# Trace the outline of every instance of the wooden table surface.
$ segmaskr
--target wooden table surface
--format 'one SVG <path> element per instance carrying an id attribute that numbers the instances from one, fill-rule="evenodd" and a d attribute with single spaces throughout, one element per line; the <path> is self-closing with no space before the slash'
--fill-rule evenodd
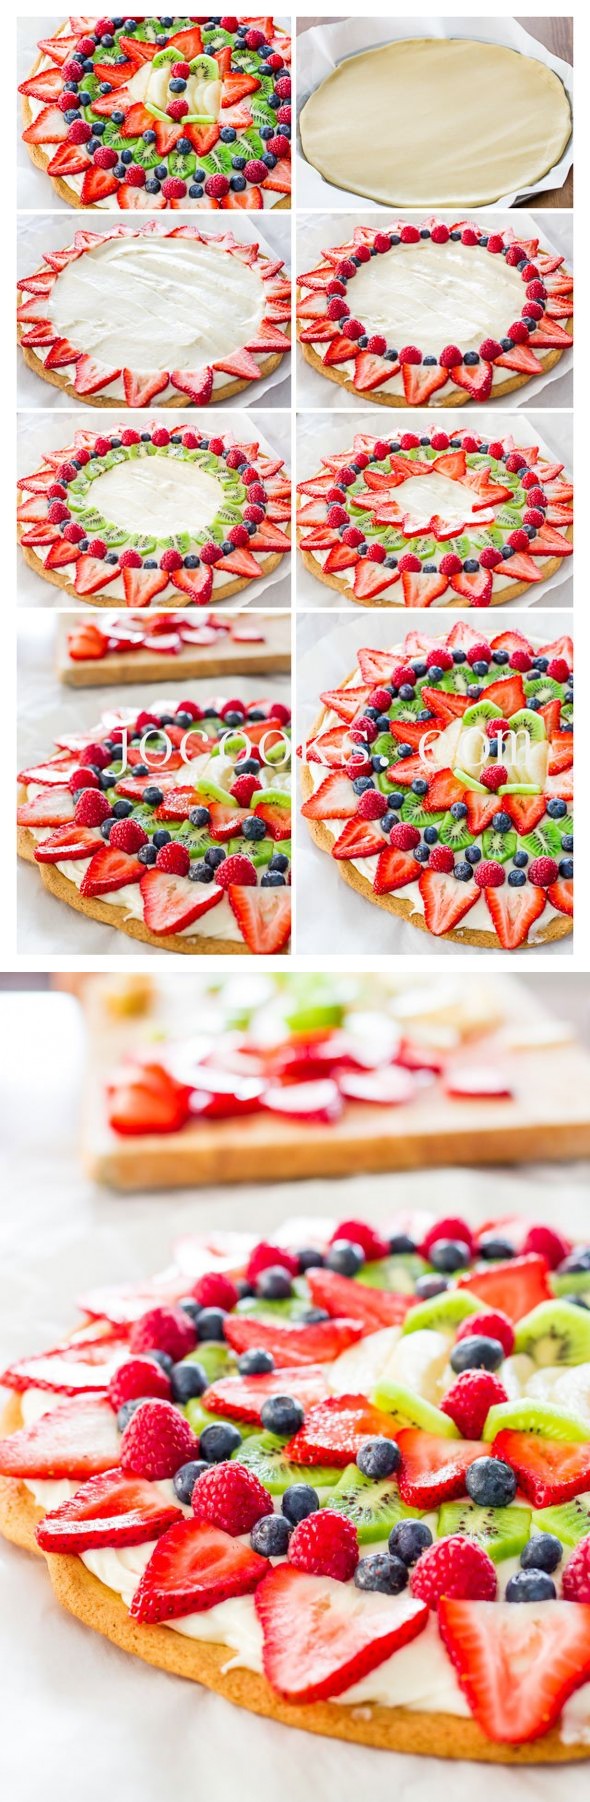
<path id="1" fill-rule="evenodd" d="M 573 19 L 569 17 L 519 17 L 517 21 L 531 36 L 536 38 L 555 55 L 573 65 Z M 545 191 L 533 197 L 532 202 L 525 200 L 519 204 L 525 206 L 534 205 L 535 210 L 550 208 L 566 209 L 573 207 L 573 165 L 562 187 Z M 342 17 L 310 16 L 299 15 L 297 19 L 297 33 L 319 25 L 338 23 Z"/>

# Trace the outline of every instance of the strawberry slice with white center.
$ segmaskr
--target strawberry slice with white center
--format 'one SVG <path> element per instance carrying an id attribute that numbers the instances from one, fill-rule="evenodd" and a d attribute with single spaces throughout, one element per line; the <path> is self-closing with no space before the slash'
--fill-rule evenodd
<path id="1" fill-rule="evenodd" d="M 336 1697 L 374 1670 L 397 1650 L 424 1630 L 429 1610 L 407 1593 L 394 1597 L 359 1590 L 353 1585 L 305 1574 L 283 1563 L 268 1573 L 256 1594 L 255 1607 L 264 1633 L 263 1662 L 264 1673 L 275 1691 L 289 1702 L 311 1703 Z"/>
<path id="2" fill-rule="evenodd" d="M 305 1274 L 313 1304 L 325 1308 L 331 1316 L 344 1316 L 362 1321 L 367 1332 L 372 1333 L 383 1327 L 402 1324 L 409 1309 L 413 1304 L 413 1298 L 367 1286 L 335 1272 L 321 1268 L 312 1268 Z"/>
<path id="3" fill-rule="evenodd" d="M 590 1489 L 590 1446 L 587 1442 L 573 1443 L 542 1438 L 533 1432 L 527 1433 L 504 1428 L 496 1437 L 492 1446 L 492 1455 L 510 1464 L 518 1476 L 520 1488 L 536 1509 L 544 1509 L 564 1502 Z"/>
<path id="4" fill-rule="evenodd" d="M 36 828 L 51 827 L 55 828 L 73 821 L 75 804 L 73 796 L 67 787 L 56 787 L 49 790 L 44 790 L 22 804 L 17 810 L 17 822 L 19 826 Z"/>
<path id="5" fill-rule="evenodd" d="M 325 1464 L 343 1467 L 355 1459 L 360 1447 L 366 1438 L 382 1436 L 393 1440 L 398 1438 L 393 1417 L 369 1403 L 366 1397 L 360 1394 L 345 1394 L 338 1397 L 332 1397 L 312 1408 L 303 1425 L 287 1444 L 286 1457 L 295 1464 Z"/>
<path id="6" fill-rule="evenodd" d="M 396 1436 L 403 1457 L 399 1477 L 399 1490 L 404 1501 L 409 1505 L 425 1509 L 436 1508 L 439 1502 L 465 1495 L 465 1474 L 470 1465 L 487 1451 L 485 1445 L 477 1441 L 447 1439 L 415 1428 L 399 1430 Z"/>
<path id="7" fill-rule="evenodd" d="M 32 1386 L 74 1395 L 84 1391 L 105 1391 L 108 1387 L 111 1377 L 128 1354 L 127 1340 L 108 1338 L 102 1341 L 52 1350 L 42 1355 L 18 1361 L 1 1374 L 0 1383 L 17 1391 L 23 1391 Z"/>
<path id="8" fill-rule="evenodd" d="M 203 1405 L 209 1412 L 255 1424 L 261 1423 L 261 1410 L 265 1402 L 276 1395 L 286 1395 L 299 1402 L 305 1410 L 314 1406 L 327 1398 L 329 1392 L 324 1369 L 319 1365 L 314 1366 L 295 1365 L 280 1368 L 269 1374 L 250 1377 L 231 1376 L 221 1379 L 204 1392 Z"/>
<path id="9" fill-rule="evenodd" d="M 555 1724 L 568 1697 L 590 1678 L 590 1604 L 553 1600 L 550 1605 L 529 1603 L 525 1606 L 443 1598 L 439 1605 L 439 1631 L 474 1716 L 489 1741 L 519 1745 L 536 1740 Z"/>
<path id="10" fill-rule="evenodd" d="M 546 1260 L 538 1253 L 526 1253 L 509 1261 L 487 1265 L 476 1266 L 472 1271 L 458 1278 L 457 1286 L 473 1294 L 489 1308 L 499 1309 L 509 1315 L 511 1320 L 517 1321 L 543 1301 L 551 1299 Z"/>
<path id="11" fill-rule="evenodd" d="M 102 847 L 103 841 L 98 830 L 83 827 L 73 824 L 66 823 L 50 833 L 47 837 L 37 844 L 34 855 L 36 861 L 43 863 L 60 863 L 64 861 L 89 859 Z"/>
<path id="12" fill-rule="evenodd" d="M 227 1315 L 224 1335 L 234 1351 L 240 1354 L 252 1348 L 264 1348 L 272 1354 L 276 1367 L 295 1365 L 312 1365 L 331 1362 L 363 1335 L 364 1329 L 362 1322 L 351 1319 L 334 1319 L 309 1325 L 283 1324 L 277 1320 L 267 1321 L 236 1315 Z"/>
<path id="13" fill-rule="evenodd" d="M 338 1085 L 330 1078 L 315 1081 L 296 1083 L 268 1088 L 262 1098 L 262 1106 L 270 1112 L 305 1123 L 329 1123 L 337 1119 L 343 1110 L 343 1102 Z"/>
<path id="14" fill-rule="evenodd" d="M 358 797 L 354 791 L 352 782 L 342 771 L 331 771 L 313 794 L 304 802 L 301 810 L 304 817 L 314 820 L 345 819 L 355 817 L 358 805 Z"/>
<path id="15" fill-rule="evenodd" d="M 118 1465 L 120 1441 L 113 1410 L 105 1397 L 95 1398 L 84 1395 L 68 1399 L 53 1411 L 41 1416 L 36 1423 L 0 1440 L 0 1474 L 16 1478 L 54 1478 L 83 1479 Z"/>
<path id="16" fill-rule="evenodd" d="M 179 1618 L 190 1613 L 206 1610 L 233 1596 L 251 1594 L 268 1571 L 268 1563 L 238 1539 L 221 1530 L 191 1519 L 184 1519 L 166 1532 L 155 1548 L 134 1595 L 130 1610 L 132 1617 L 143 1624 Z"/>
<path id="17" fill-rule="evenodd" d="M 155 934 L 165 936 L 181 932 L 192 925 L 205 914 L 215 908 L 223 898 L 223 890 L 214 883 L 208 887 L 192 882 L 188 878 L 163 870 L 152 868 L 142 874 L 140 883 L 145 925 Z"/>
<path id="18" fill-rule="evenodd" d="M 157 1538 L 182 1517 L 182 1510 L 166 1501 L 156 1485 L 143 1478 L 115 1469 L 92 1477 L 70 1498 L 48 1513 L 37 1529 L 37 1542 L 44 1551 L 80 1553 L 85 1550 L 109 1545 L 124 1546 L 136 1545 Z"/>
<path id="19" fill-rule="evenodd" d="M 492 1066 L 476 1066 L 468 1068 L 458 1068 L 451 1071 L 446 1084 L 446 1094 L 460 1098 L 495 1099 L 511 1097 L 513 1092 L 511 1084 L 505 1073 Z"/>
<path id="20" fill-rule="evenodd" d="M 399 1105 L 411 1101 L 416 1091 L 416 1085 L 408 1071 L 396 1066 L 392 1066 L 369 1072 L 344 1071 L 339 1074 L 338 1083 L 341 1093 L 346 1099 L 383 1106 Z"/>

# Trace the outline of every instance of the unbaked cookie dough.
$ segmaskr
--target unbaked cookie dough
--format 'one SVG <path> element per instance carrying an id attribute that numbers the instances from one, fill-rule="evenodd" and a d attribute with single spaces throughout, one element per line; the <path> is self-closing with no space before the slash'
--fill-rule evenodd
<path id="1" fill-rule="evenodd" d="M 314 91 L 301 112 L 300 129 L 305 158 L 333 185 L 381 203 L 409 207 L 490 204 L 506 194 L 528 190 L 559 160 L 571 136 L 572 124 L 569 98 L 558 75 L 543 62 L 498 44 L 462 39 L 402 39 L 344 60 Z"/>

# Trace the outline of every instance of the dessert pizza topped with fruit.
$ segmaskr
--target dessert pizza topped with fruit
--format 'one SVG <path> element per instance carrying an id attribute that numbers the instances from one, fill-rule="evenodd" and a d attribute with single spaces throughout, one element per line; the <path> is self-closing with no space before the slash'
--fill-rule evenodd
<path id="1" fill-rule="evenodd" d="M 46 889 L 78 911 L 153 945 L 184 952 L 279 953 L 287 948 L 290 930 L 290 710 L 281 702 L 214 698 L 207 707 L 188 700 L 145 710 L 115 710 L 105 714 L 94 731 L 61 737 L 47 761 L 19 772 L 19 854 L 38 865 Z"/>
<path id="2" fill-rule="evenodd" d="M 305 359 L 320 373 L 342 384 L 350 393 L 366 395 L 381 404 L 398 406 L 457 405 L 499 398 L 551 369 L 572 343 L 571 326 L 573 282 L 561 256 L 543 248 L 538 239 L 518 239 L 512 226 L 488 231 L 473 220 L 449 224 L 430 218 L 420 226 L 397 221 L 392 227 L 355 226 L 351 240 L 323 250 L 319 265 L 299 276 L 298 335 Z"/>
<path id="3" fill-rule="evenodd" d="M 27 562 L 39 574 L 77 599 L 107 606 L 117 599 L 132 607 L 145 606 L 157 598 L 159 605 L 204 605 L 227 598 L 274 569 L 291 544 L 282 524 L 290 520 L 290 485 L 282 460 L 262 451 L 257 441 L 241 444 L 231 436 L 209 435 L 194 429 L 171 431 L 156 423 L 143 433 L 129 428 L 101 434 L 78 430 L 70 447 L 48 454 L 33 475 L 20 478 L 17 516 L 20 542 Z"/>
<path id="4" fill-rule="evenodd" d="M 553 574 L 563 558 L 572 554 L 573 488 L 561 463 L 550 460 L 536 444 L 516 445 L 511 435 L 493 439 L 462 429 L 451 435 L 433 427 L 423 433 L 406 432 L 385 439 L 356 433 L 351 450 L 323 458 L 321 470 L 298 484 L 298 540 L 305 565 L 320 580 L 361 604 L 371 605 L 382 598 L 387 603 L 427 607 L 436 602 L 482 606 L 507 602 Z"/>
<path id="5" fill-rule="evenodd" d="M 268 254 L 255 242 L 237 240 L 229 229 L 220 236 L 186 223 L 167 230 L 152 220 L 132 231 L 115 224 L 109 232 L 78 231 L 70 245 L 44 255 L 41 267 L 19 279 L 18 332 L 24 359 L 33 372 L 74 399 L 102 407 L 116 401 L 134 407 L 146 406 L 157 397 L 159 405 L 204 405 L 231 397 L 280 367 L 281 357 L 289 350 L 290 288 L 281 259 Z"/>
<path id="6" fill-rule="evenodd" d="M 484 641 L 472 627 L 460 621 L 443 640 L 410 631 L 402 645 L 387 650 L 359 649 L 357 667 L 340 688 L 322 693 L 323 708 L 303 749 L 303 812 L 316 843 L 334 858 L 343 877 L 359 894 L 435 935 L 486 948 L 518 949 L 565 936 L 571 931 L 573 908 L 573 658 L 571 638 L 537 646 L 520 632 L 506 631 Z"/>
<path id="7" fill-rule="evenodd" d="M 226 17 L 206 20 L 184 18 L 88 19 L 69 17 L 53 35 L 40 40 L 38 58 L 29 78 L 20 86 L 26 127 L 22 135 L 34 163 L 49 174 L 58 194 L 70 205 L 79 207 L 248 209 L 290 205 L 291 174 L 290 39 L 271 17 L 244 20 Z"/>
<path id="8" fill-rule="evenodd" d="M 385 1233 L 358 1219 L 289 1222 L 267 1242 L 245 1233 L 183 1239 L 166 1271 L 133 1287 L 91 1290 L 80 1299 L 81 1323 L 55 1347 L 12 1364 L 1 1380 L 12 1393 L 0 1443 L 0 1519 L 5 1536 L 46 1556 L 56 1596 L 69 1611 L 122 1648 L 288 1725 L 391 1749 L 485 1761 L 539 1763 L 587 1757 L 590 1734 L 590 1250 L 549 1226 L 506 1218 L 475 1229 L 464 1218 L 409 1214 L 392 1219 Z"/>

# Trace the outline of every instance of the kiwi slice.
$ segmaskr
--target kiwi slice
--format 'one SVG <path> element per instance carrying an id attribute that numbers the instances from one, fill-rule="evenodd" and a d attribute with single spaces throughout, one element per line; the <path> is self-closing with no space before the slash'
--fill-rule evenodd
<path id="1" fill-rule="evenodd" d="M 469 679 L 471 675 L 471 670 L 469 664 L 462 665 L 454 665 L 452 669 L 446 670 L 436 686 L 447 692 L 461 694 L 466 694 Z M 428 686 L 428 677 L 426 681 Z"/>
<path id="2" fill-rule="evenodd" d="M 526 730 L 532 742 L 539 742 L 545 740 L 546 736 L 545 723 L 541 714 L 527 708 L 523 708 L 510 717 L 510 727 L 512 731 Z"/>
<path id="3" fill-rule="evenodd" d="M 462 717 L 462 725 L 466 727 L 480 725 L 485 727 L 485 723 L 494 718 L 501 717 L 501 708 L 496 704 L 487 699 L 482 695 L 478 700 L 468 707 Z"/>
<path id="4" fill-rule="evenodd" d="M 550 1280 L 555 1293 L 558 1297 L 569 1293 L 583 1295 L 590 1292 L 590 1268 L 589 1270 L 569 1273 L 565 1272 L 552 1272 Z"/>
<path id="5" fill-rule="evenodd" d="M 400 1426 L 408 1426 L 419 1427 L 428 1432 L 441 1437 L 459 1438 L 458 1429 L 448 1415 L 419 1395 L 400 1385 L 393 1382 L 386 1377 L 382 1377 L 377 1384 L 371 1399 L 375 1406 L 395 1416 Z"/>
<path id="6" fill-rule="evenodd" d="M 249 1438 L 246 1444 L 233 1454 L 236 1461 L 250 1469 L 271 1495 L 282 1494 L 292 1483 L 308 1483 L 317 1490 L 331 1488 L 338 1483 L 341 1473 L 340 1468 L 317 1466 L 306 1468 L 292 1464 L 284 1455 L 285 1440 L 269 1432 L 261 1433 L 255 1432 Z"/>
<path id="7" fill-rule="evenodd" d="M 519 1555 L 529 1538 L 531 1521 L 531 1510 L 517 1505 L 502 1507 L 483 1507 L 465 1501 L 445 1504 L 439 1508 L 436 1537 L 441 1538 L 457 1534 L 465 1535 L 482 1546 L 495 1563 Z"/>
<path id="8" fill-rule="evenodd" d="M 413 701 L 394 701 L 388 711 L 390 719 L 394 719 L 402 722 L 406 720 L 409 722 L 415 721 L 419 713 L 424 710 L 421 700 L 419 693 Z"/>
<path id="9" fill-rule="evenodd" d="M 198 828 L 191 825 L 187 819 L 182 824 L 176 836 L 178 841 L 188 849 L 191 859 L 202 859 L 205 851 L 213 844 L 209 830 L 205 828 Z"/>
<path id="10" fill-rule="evenodd" d="M 416 1253 L 400 1254 L 365 1263 L 358 1274 L 357 1281 L 367 1286 L 401 1294 L 414 1295 L 416 1280 L 430 1270 L 429 1264 Z"/>
<path id="11" fill-rule="evenodd" d="M 460 767 L 456 767 L 453 772 L 458 782 L 471 791 L 487 794 L 489 792 L 486 787 L 470 774 L 466 772 Z"/>
<path id="12" fill-rule="evenodd" d="M 527 698 L 534 697 L 542 705 L 554 698 L 561 698 L 563 694 L 563 685 L 546 675 L 531 677 L 525 677 L 523 685 Z"/>
<path id="13" fill-rule="evenodd" d="M 575 1365 L 590 1361 L 590 1313 L 559 1299 L 541 1303 L 519 1321 L 516 1328 L 515 1347 L 516 1352 L 525 1352 L 538 1366 L 552 1366 L 556 1364 Z"/>
<path id="14" fill-rule="evenodd" d="M 512 858 L 517 848 L 517 836 L 514 831 L 502 832 L 496 831 L 492 826 L 484 831 L 482 838 L 482 846 L 484 858 L 493 860 L 502 863 L 506 862 Z"/>
<path id="15" fill-rule="evenodd" d="M 341 1474 L 339 1482 L 326 1498 L 326 1504 L 331 1510 L 345 1517 L 355 1526 L 360 1544 L 384 1540 L 401 1518 L 419 1518 L 420 1511 L 402 1503 L 394 1476 L 375 1482 L 362 1473 L 354 1463 L 350 1463 Z"/>
<path id="16" fill-rule="evenodd" d="M 582 1494 L 565 1503 L 534 1512 L 534 1524 L 541 1531 L 546 1531 L 556 1535 L 564 1545 L 571 1547 L 590 1533 L 590 1500 Z"/>
<path id="17" fill-rule="evenodd" d="M 387 732 L 381 732 L 374 741 L 371 747 L 371 754 L 390 757 L 394 748 L 391 735 Z"/>
<path id="18" fill-rule="evenodd" d="M 529 1398 L 521 1399 L 493 1405 L 488 1412 L 482 1437 L 486 1443 L 492 1442 L 501 1430 L 508 1429 L 560 1441 L 585 1442 L 588 1436 L 587 1430 L 577 1418 L 551 1404 Z"/>
<path id="19" fill-rule="evenodd" d="M 285 1022 L 293 1033 L 308 1033 L 343 1026 L 346 1011 L 342 1001 L 326 999 L 315 1004 L 303 1005 L 288 1010 L 285 1015 Z"/>
<path id="20" fill-rule="evenodd" d="M 457 852 L 469 846 L 474 842 L 473 837 L 468 828 L 465 819 L 455 819 L 449 811 L 444 817 L 439 829 L 439 837 L 442 844 Z"/>
<path id="21" fill-rule="evenodd" d="M 210 1412 L 203 1406 L 200 1398 L 193 1398 L 185 1405 L 184 1412 L 197 1438 L 208 1427 L 214 1425 L 231 1425 L 237 1428 L 243 1437 L 251 1436 L 257 1429 L 256 1425 L 248 1424 L 240 1420 L 233 1420 L 229 1417 Z"/>
<path id="22" fill-rule="evenodd" d="M 271 1301 L 252 1297 L 245 1297 L 236 1304 L 236 1313 L 249 1318 L 271 1321 L 278 1320 L 284 1323 L 301 1321 L 311 1304 L 309 1297 L 294 1297 Z"/>
<path id="23" fill-rule="evenodd" d="M 470 1315 L 481 1311 L 482 1304 L 465 1291 L 457 1289 L 433 1297 L 418 1304 L 410 1310 L 403 1325 L 402 1332 L 406 1334 L 425 1328 L 433 1330 L 451 1331 Z"/>
<path id="24" fill-rule="evenodd" d="M 410 823 L 418 827 L 437 826 L 445 815 L 440 811 L 427 811 L 420 796 L 409 793 L 405 798 L 400 812 L 402 820 Z"/>
<path id="25" fill-rule="evenodd" d="M 237 1366 L 237 1359 L 224 1342 L 213 1340 L 199 1343 L 194 1351 L 183 1361 L 197 1363 L 204 1369 L 210 1384 L 222 1378 L 235 1373 Z"/>
<path id="26" fill-rule="evenodd" d="M 561 835 L 561 822 L 555 823 L 549 818 L 545 816 L 532 831 L 524 836 L 521 841 L 523 847 L 532 857 L 536 858 L 549 856 L 554 859 L 558 859 L 562 856 Z"/>

